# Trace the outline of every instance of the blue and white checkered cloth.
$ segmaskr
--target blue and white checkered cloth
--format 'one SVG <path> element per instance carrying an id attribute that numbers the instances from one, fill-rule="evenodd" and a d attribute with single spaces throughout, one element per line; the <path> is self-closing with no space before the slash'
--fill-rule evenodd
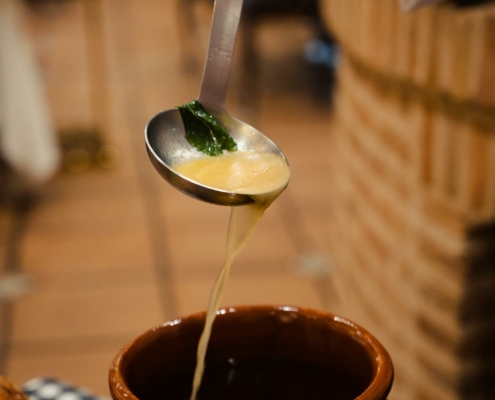
<path id="1" fill-rule="evenodd" d="M 76 387 L 66 382 L 50 378 L 34 378 L 25 383 L 22 388 L 25 394 L 28 395 L 30 400 L 110 400 L 109 398 L 95 395 L 86 389 Z"/>

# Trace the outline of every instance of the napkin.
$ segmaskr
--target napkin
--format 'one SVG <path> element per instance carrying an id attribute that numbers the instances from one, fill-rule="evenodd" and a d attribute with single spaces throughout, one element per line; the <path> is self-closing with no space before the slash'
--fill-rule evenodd
<path id="1" fill-rule="evenodd" d="M 0 0 L 0 157 L 8 163 L 12 169 L 22 176 L 36 182 L 42 182 L 52 176 L 57 169 L 60 155 L 48 109 L 48 105 L 43 93 L 41 76 L 26 32 L 23 28 L 22 17 L 23 10 L 21 0 Z"/>
<path id="2" fill-rule="evenodd" d="M 23 385 L 22 389 L 26 395 L 28 395 L 30 400 L 110 400 L 108 397 L 96 396 L 88 390 L 83 388 L 79 388 L 63 381 L 51 378 L 43 378 L 39 377 L 30 380 Z"/>

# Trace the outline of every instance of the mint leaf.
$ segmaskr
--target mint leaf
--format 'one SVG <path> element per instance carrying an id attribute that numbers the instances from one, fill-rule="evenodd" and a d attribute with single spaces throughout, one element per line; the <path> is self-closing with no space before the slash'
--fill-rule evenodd
<path id="1" fill-rule="evenodd" d="M 224 149 L 231 152 L 237 151 L 237 146 L 234 140 L 225 129 L 220 126 L 199 101 L 195 100 L 191 102 L 178 107 L 185 127 L 187 141 L 198 150 L 210 156 L 217 156 L 222 154 Z"/>

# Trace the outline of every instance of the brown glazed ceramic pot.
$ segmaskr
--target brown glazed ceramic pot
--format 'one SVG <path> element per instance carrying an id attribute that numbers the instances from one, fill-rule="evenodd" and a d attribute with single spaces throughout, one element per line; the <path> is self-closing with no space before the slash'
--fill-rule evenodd
<path id="1" fill-rule="evenodd" d="M 249 377 L 235 389 L 235 394 L 225 395 L 225 383 L 218 384 L 213 372 L 210 388 L 215 394 L 200 391 L 199 398 L 232 399 L 274 399 L 281 398 L 313 400 L 317 398 L 332 399 L 385 400 L 391 388 L 393 380 L 393 366 L 389 354 L 374 337 L 361 327 L 343 318 L 315 310 L 285 306 L 248 306 L 227 308 L 220 310 L 215 321 L 206 359 L 206 376 L 210 367 L 215 372 L 215 365 L 231 366 L 223 371 L 223 382 L 230 384 L 233 370 L 238 371 L 248 365 L 247 373 L 255 380 L 250 381 Z M 110 368 L 109 381 L 111 394 L 114 400 L 188 400 L 190 395 L 198 341 L 204 325 L 205 313 L 200 313 L 163 324 L 146 332 L 125 346 L 117 355 Z M 288 387 L 285 394 L 278 394 L 280 387 L 272 388 L 268 395 L 249 394 L 260 375 L 259 371 L 253 374 L 254 368 L 260 368 L 272 373 L 293 364 L 300 368 L 296 374 L 273 377 L 283 383 L 282 391 Z M 346 385 L 355 392 L 351 395 L 342 395 Z M 262 360 L 261 364 L 250 364 L 252 360 Z M 325 389 L 328 394 L 320 395 L 320 387 Z M 317 367 L 319 372 L 313 373 L 313 366 Z M 271 369 L 266 370 L 265 365 L 272 365 Z M 235 381 L 243 381 L 244 375 Z M 270 383 L 272 379 L 271 375 L 267 375 Z"/>

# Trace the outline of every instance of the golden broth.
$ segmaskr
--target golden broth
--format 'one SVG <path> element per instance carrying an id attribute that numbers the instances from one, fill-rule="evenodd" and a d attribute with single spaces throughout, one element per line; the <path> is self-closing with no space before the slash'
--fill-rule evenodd
<path id="1" fill-rule="evenodd" d="M 199 342 L 197 353 L 197 363 L 194 376 L 191 400 L 195 400 L 200 386 L 204 368 L 204 360 L 213 322 L 226 284 L 233 259 L 244 247 L 261 219 L 264 212 L 268 207 L 286 187 L 290 177 L 290 171 L 286 161 L 280 156 L 274 154 L 251 152 L 237 152 L 235 153 L 227 153 L 217 157 L 207 157 L 174 166 L 175 171 L 188 178 L 206 186 L 226 191 L 251 195 L 254 201 L 250 205 L 233 207 L 232 206 L 227 238 L 227 247 L 225 263 L 213 287 L 209 302 L 204 329 Z"/>
<path id="2" fill-rule="evenodd" d="M 272 191 L 285 186 L 289 180 L 290 172 L 286 162 L 283 158 L 275 154 L 251 152 L 237 152 L 235 153 L 227 153 L 221 156 L 215 157 L 206 157 L 198 159 L 194 161 L 174 166 L 174 170 L 184 176 L 206 186 L 231 192 L 255 195 Z"/>

